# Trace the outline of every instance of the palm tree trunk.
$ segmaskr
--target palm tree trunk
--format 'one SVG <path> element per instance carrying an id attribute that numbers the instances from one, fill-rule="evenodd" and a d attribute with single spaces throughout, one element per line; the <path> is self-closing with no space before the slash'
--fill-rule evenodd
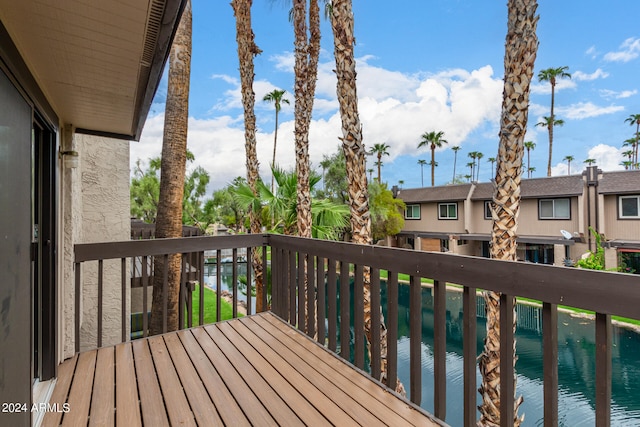
<path id="1" fill-rule="evenodd" d="M 496 219 L 493 223 L 491 251 L 492 258 L 516 261 L 516 238 L 520 200 L 520 186 L 522 171 L 523 145 L 528 117 L 529 93 L 538 43 L 536 29 L 538 17 L 534 14 L 537 8 L 537 0 L 509 0 L 508 5 L 509 15 L 505 54 L 505 72 L 499 148 L 494 198 L 495 214 Z M 483 404 L 479 407 L 481 415 L 478 426 L 500 426 L 500 404 L 514 405 L 514 426 L 519 426 L 522 421 L 517 412 L 523 398 L 515 399 L 515 396 L 500 396 L 500 351 L 499 294 L 488 292 L 485 295 L 487 314 L 487 333 L 484 350 L 478 359 L 482 380 L 480 391 Z M 513 349 L 503 349 L 514 352 L 515 363 L 515 342 Z M 514 332 L 516 326 L 514 317 Z"/>
<path id="2" fill-rule="evenodd" d="M 276 157 L 277 139 L 278 130 L 279 114 L 279 109 L 276 105 L 275 112 L 275 125 L 274 136 L 273 153 L 271 167 L 275 168 Z M 275 191 L 275 186 L 274 177 L 272 173 L 271 182 L 271 192 L 274 193 Z"/>
<path id="3" fill-rule="evenodd" d="M 454 151 L 454 160 L 453 171 L 452 184 L 455 184 L 456 169 L 457 157 L 457 151 Z"/>
<path id="4" fill-rule="evenodd" d="M 548 125 L 549 139 L 549 152 L 548 157 L 547 176 L 549 177 L 551 176 L 552 154 L 553 142 L 553 138 L 555 118 L 554 112 L 555 92 L 555 78 L 552 77 L 551 86 L 551 102 L 550 117 L 550 121 Z"/>
<path id="5" fill-rule="evenodd" d="M 331 22 L 334 38 L 334 53 L 336 64 L 337 86 L 337 96 L 339 101 L 342 124 L 342 135 L 341 139 L 346 161 L 346 165 L 350 210 L 350 222 L 353 242 L 367 245 L 371 244 L 371 221 L 369 207 L 366 172 L 365 151 L 362 135 L 362 129 L 358 112 L 356 82 L 356 65 L 354 55 L 354 34 L 353 30 L 354 22 L 351 0 L 334 0 L 332 4 Z M 365 333 L 370 344 L 372 341 L 370 290 L 370 271 L 366 269 L 364 277 L 364 305 Z M 387 332 L 382 315 L 380 321 L 381 372 L 383 382 L 386 378 L 387 372 Z M 396 390 L 401 391 L 405 390 L 401 382 L 397 381 Z"/>
<path id="6" fill-rule="evenodd" d="M 182 237 L 182 214 L 186 158 L 188 119 L 189 87 L 191 56 L 191 31 L 192 21 L 191 2 L 187 1 L 171 49 L 169 63 L 168 90 L 165 111 L 165 122 L 162 148 L 160 190 L 156 221 L 156 238 Z M 171 255 L 166 266 L 163 258 L 157 257 L 154 263 L 153 291 L 150 328 L 150 334 L 158 334 L 163 332 L 163 320 L 165 306 L 167 311 L 167 331 L 178 330 L 178 313 L 181 260 L 180 255 Z M 168 276 L 168 294 L 164 295 L 163 284 L 165 268 Z"/>
<path id="7" fill-rule="evenodd" d="M 251 10 L 252 0 L 232 0 L 231 4 L 236 18 L 236 26 L 239 62 L 240 66 L 241 89 L 244 111 L 247 182 L 254 195 L 257 196 L 257 182 L 259 178 L 259 165 L 256 147 L 256 120 L 254 111 L 255 97 L 253 90 L 254 69 L 253 58 L 262 52 L 254 42 L 254 35 L 251 25 Z M 256 312 L 266 309 L 263 305 L 264 290 L 263 281 L 263 269 L 261 251 L 255 247 L 252 251 L 252 262 L 256 287 Z M 250 223 L 251 233 L 257 234 L 261 233 L 260 213 L 251 209 L 250 214 Z"/>
<path id="8" fill-rule="evenodd" d="M 433 188 L 435 180 L 434 178 L 435 176 L 435 163 L 434 159 L 435 153 L 435 147 L 433 144 L 431 147 L 431 185 Z"/>

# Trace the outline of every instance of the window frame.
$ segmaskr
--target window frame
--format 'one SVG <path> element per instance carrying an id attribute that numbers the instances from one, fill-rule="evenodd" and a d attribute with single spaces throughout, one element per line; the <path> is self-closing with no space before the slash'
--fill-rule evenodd
<path id="1" fill-rule="evenodd" d="M 567 197 L 560 198 L 546 198 L 538 199 L 538 220 L 571 220 L 572 213 L 571 210 L 571 198 Z M 568 204 L 568 217 L 557 217 L 556 212 L 556 202 L 566 200 Z M 542 217 L 542 211 L 541 206 L 543 202 L 549 202 L 549 201 L 553 202 L 553 216 L 549 217 Z"/>
<path id="2" fill-rule="evenodd" d="M 405 208 L 404 219 L 411 220 L 420 220 L 421 218 L 421 205 L 419 204 L 407 204 Z M 417 217 L 415 216 L 408 216 L 408 212 L 409 208 L 412 208 L 412 213 L 416 213 L 414 211 L 415 207 L 417 207 Z"/>
<path id="3" fill-rule="evenodd" d="M 458 214 L 458 203 L 456 202 L 441 202 L 443 203 L 438 203 L 437 208 L 438 221 L 439 220 L 458 220 L 459 215 Z M 453 206 L 451 205 L 455 206 L 455 217 L 451 217 L 447 216 L 445 217 L 441 216 L 441 206 Z M 449 210 L 447 207 L 447 215 Z"/>
<path id="4" fill-rule="evenodd" d="M 491 220 L 493 219 L 491 213 L 492 215 L 492 210 L 491 206 L 493 202 L 493 200 L 485 200 L 484 203 L 484 219 L 487 220 Z M 486 214 L 488 213 L 487 209 L 489 209 L 489 215 Z"/>
<path id="5" fill-rule="evenodd" d="M 635 194 L 633 195 L 619 195 L 617 199 L 618 219 L 621 220 L 636 220 L 640 219 L 640 195 Z M 625 199 L 636 199 L 636 203 L 637 215 L 635 216 L 627 216 L 623 215 L 622 202 Z"/>

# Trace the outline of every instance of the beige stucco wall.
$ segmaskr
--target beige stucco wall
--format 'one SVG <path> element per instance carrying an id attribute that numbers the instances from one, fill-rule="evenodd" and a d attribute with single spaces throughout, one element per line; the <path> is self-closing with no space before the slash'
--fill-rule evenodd
<path id="1" fill-rule="evenodd" d="M 640 219 L 618 219 L 617 200 L 618 200 L 617 196 L 604 196 L 603 216 L 605 225 L 604 232 L 607 240 L 617 239 L 626 240 L 633 240 L 640 241 Z"/>
<path id="2" fill-rule="evenodd" d="M 415 231 L 441 232 L 446 233 L 464 233 L 464 216 L 465 214 L 463 201 L 458 201 L 458 220 L 438 220 L 438 203 L 425 203 L 421 204 L 421 217 L 419 220 L 411 219 L 405 219 L 405 223 L 404 230 Z"/>
<path id="3" fill-rule="evenodd" d="M 524 236 L 528 235 L 543 236 L 554 236 L 561 237 L 560 230 L 566 230 L 572 233 L 579 231 L 578 210 L 578 197 L 571 197 L 571 218 L 568 220 L 540 220 L 538 217 L 538 199 L 524 199 L 521 203 L 519 215 L 518 235 Z"/>
<path id="4" fill-rule="evenodd" d="M 83 243 L 130 240 L 129 152 L 129 142 L 85 135 L 77 135 L 81 156 L 82 214 L 83 218 L 82 225 Z M 104 262 L 103 319 L 103 345 L 114 344 L 121 341 L 121 275 L 120 260 Z M 96 261 L 83 267 L 83 303 L 82 342 L 93 348 L 96 344 L 97 330 L 97 304 L 98 300 L 97 289 L 98 282 Z M 129 318 L 128 310 L 125 319 Z"/>

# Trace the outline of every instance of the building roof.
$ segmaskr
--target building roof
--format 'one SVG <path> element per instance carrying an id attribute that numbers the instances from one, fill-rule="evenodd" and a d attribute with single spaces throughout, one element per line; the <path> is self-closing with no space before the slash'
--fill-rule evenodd
<path id="1" fill-rule="evenodd" d="M 458 185 L 453 185 L 407 189 L 399 190 L 397 197 L 401 199 L 406 203 L 414 203 L 436 201 L 454 201 L 465 200 L 468 195 L 472 184 L 456 184 Z"/>
<path id="2" fill-rule="evenodd" d="M 603 177 L 599 180 L 598 189 L 599 193 L 604 194 L 621 194 L 640 193 L 640 170 L 629 170 L 627 171 L 620 171 L 603 173 Z"/>
<path id="3" fill-rule="evenodd" d="M 42 98 L 37 104 L 48 104 L 45 113 L 53 124 L 58 120 L 72 125 L 80 132 L 130 139 L 138 139 L 162 74 L 176 29 L 186 0 L 138 0 L 116 1 L 72 0 L 0 0 L 0 38 L 12 40 L 12 47 L 0 50 L 0 54 L 11 70 L 28 70 L 34 81 L 28 83 L 37 89 Z"/>
<path id="4" fill-rule="evenodd" d="M 577 196 L 583 194 L 583 180 L 581 175 L 571 175 L 569 176 L 550 177 L 527 179 L 522 179 L 521 184 L 521 198 L 527 198 Z M 493 198 L 494 183 L 480 183 L 475 187 L 471 200 L 489 200 Z"/>

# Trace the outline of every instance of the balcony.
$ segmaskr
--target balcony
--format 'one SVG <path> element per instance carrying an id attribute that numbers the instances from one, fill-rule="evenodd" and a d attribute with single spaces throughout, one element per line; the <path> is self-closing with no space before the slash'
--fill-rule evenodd
<path id="1" fill-rule="evenodd" d="M 516 263 L 446 254 L 306 239 L 277 235 L 249 235 L 225 237 L 198 237 L 76 245 L 76 356 L 62 364 L 52 402 L 73 404 L 73 414 L 47 414 L 45 425 L 67 424 L 74 417 L 93 421 L 123 416 L 155 425 L 149 416 L 166 416 L 159 424 L 173 424 L 186 419 L 195 424 L 206 412 L 228 424 L 226 409 L 235 408 L 237 419 L 259 424 L 249 416 L 270 416 L 277 423 L 295 422 L 329 424 L 426 424 L 446 421 L 446 316 L 445 295 L 447 284 L 458 286 L 463 298 L 463 341 L 464 387 L 459 399 L 465 427 L 476 425 L 476 333 L 476 291 L 480 289 L 501 292 L 501 348 L 513 347 L 513 297 L 517 296 L 542 301 L 544 425 L 558 425 L 558 304 L 595 312 L 596 357 L 596 425 L 610 426 L 612 368 L 611 315 L 640 319 L 640 282 L 637 276 L 522 263 Z M 150 258 L 183 253 L 180 324 L 190 326 L 204 322 L 202 310 L 194 316 L 190 308 L 193 288 L 187 279 L 203 264 L 204 253 L 216 253 L 219 267 L 221 250 L 261 249 L 263 264 L 270 266 L 271 312 L 128 342 L 130 271 L 140 257 L 144 266 Z M 380 297 L 381 271 L 386 271 L 386 317 L 388 352 L 386 385 L 395 385 L 398 371 L 398 273 L 409 275 L 409 384 L 405 384 L 410 402 L 402 400 L 379 383 L 381 358 L 380 321 L 382 314 Z M 422 329 L 421 278 L 433 278 L 434 324 L 433 349 L 433 418 L 417 407 L 422 401 L 421 333 Z M 95 322 L 81 316 L 80 299 L 88 275 L 95 276 L 97 302 Z M 120 320 L 104 329 L 103 296 L 106 288 L 120 290 Z M 371 279 L 372 341 L 368 347 L 364 332 L 363 285 L 368 273 Z M 502 392 L 513 396 L 512 354 L 503 352 L 501 375 Z M 95 326 L 94 342 L 81 341 L 81 322 Z M 115 327 L 120 344 L 95 350 Z M 145 303 L 151 273 L 140 278 Z M 502 420 L 513 419 L 512 405 L 503 405 Z M 363 380 L 369 356 L 371 379 Z M 234 301 L 238 294 L 235 272 L 233 286 Z M 105 262 L 117 271 L 106 274 Z M 118 277 L 115 285 L 105 277 Z M 143 335 L 148 326 L 143 315 Z M 195 298 L 202 298 L 202 285 Z M 238 260 L 233 256 L 234 273 Z"/>

